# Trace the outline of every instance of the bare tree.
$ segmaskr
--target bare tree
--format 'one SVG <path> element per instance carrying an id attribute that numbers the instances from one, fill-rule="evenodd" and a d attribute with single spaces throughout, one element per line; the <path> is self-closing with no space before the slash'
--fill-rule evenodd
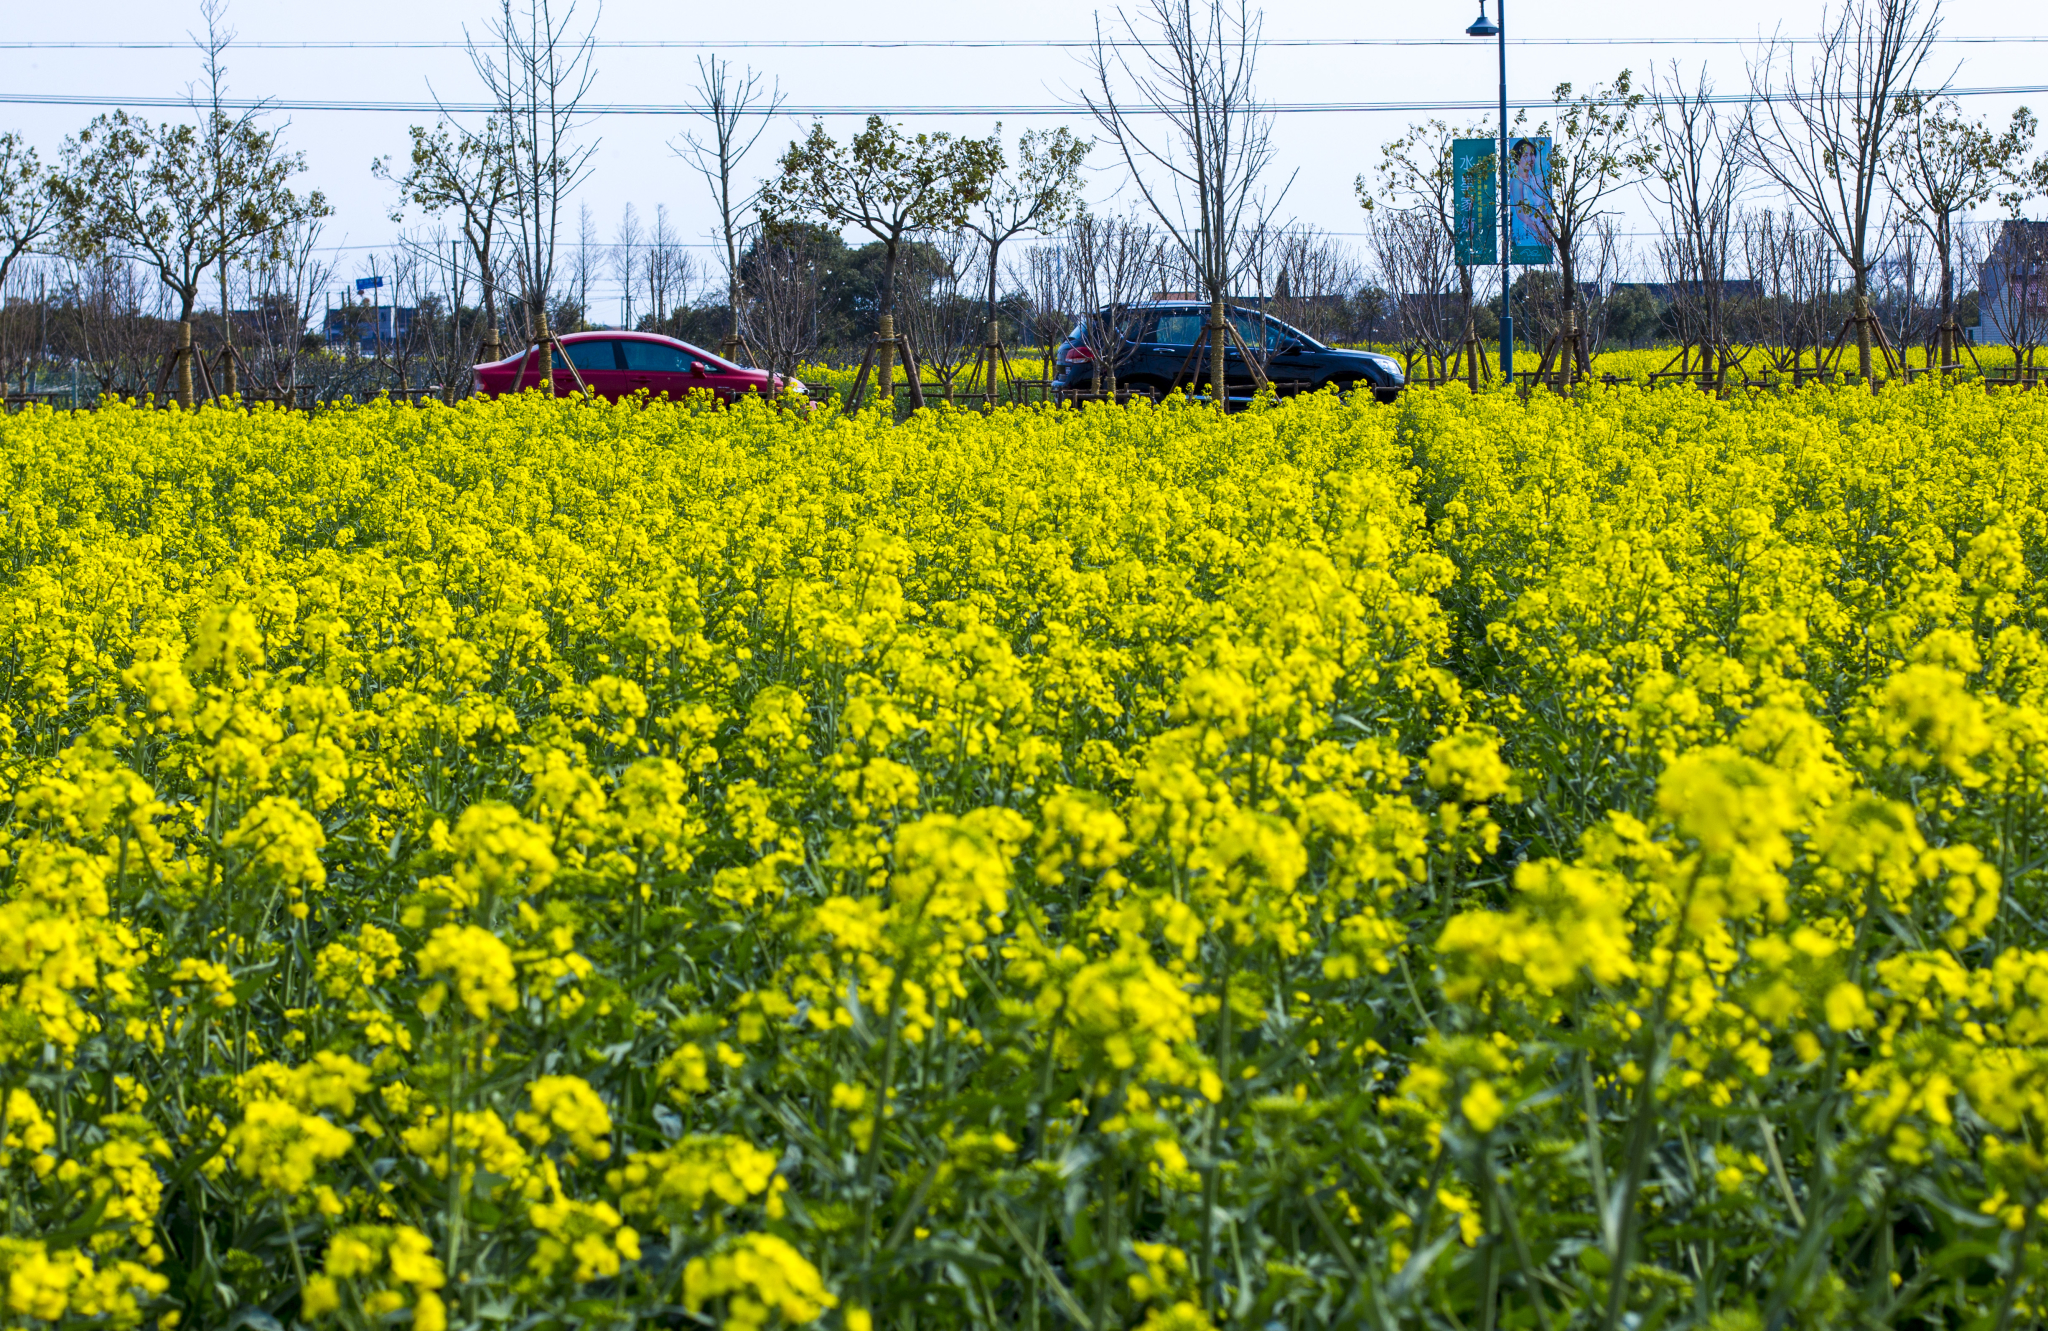
<path id="1" fill-rule="evenodd" d="M 1952 99 L 1909 95 L 1903 99 L 1903 121 L 1880 165 L 1895 194 L 1908 205 L 1904 211 L 1906 224 L 1920 229 L 1932 245 L 1937 270 L 1939 323 L 1933 343 L 1941 365 L 1953 362 L 1960 330 L 1954 319 L 1956 238 L 1962 217 L 2017 179 L 2038 127 L 2035 118 L 2025 106 L 2015 110 L 2005 131 L 1997 132 L 1982 120 L 1964 120 L 1960 105 Z"/>
<path id="2" fill-rule="evenodd" d="M 611 273 L 621 290 L 620 326 L 626 328 L 635 327 L 633 314 L 642 239 L 642 232 L 634 205 L 629 202 L 624 205 L 611 250 Z"/>
<path id="3" fill-rule="evenodd" d="M 394 246 L 388 260 L 391 298 L 383 318 L 388 321 L 384 329 L 383 346 L 400 398 L 409 401 L 413 388 L 415 364 L 425 347 L 425 322 L 418 317 L 423 311 L 432 314 L 426 269 L 417 246 L 401 243 Z"/>
<path id="4" fill-rule="evenodd" d="M 1750 156 L 1760 171 L 1778 186 L 1829 243 L 1849 271 L 1858 343 L 1859 373 L 1872 387 L 1869 282 L 1885 220 L 1884 163 L 1905 116 L 1903 95 L 1914 91 L 1939 29 L 1940 0 L 1923 7 L 1922 0 L 1846 0 L 1832 25 L 1823 27 L 1816 41 L 1803 44 L 1814 53 L 1802 66 L 1792 43 L 1775 38 L 1748 68 L 1758 106 Z"/>
<path id="5" fill-rule="evenodd" d="M 1722 115 L 1704 66 L 1689 87 L 1676 61 L 1672 61 L 1657 92 L 1658 112 L 1649 122 L 1659 161 L 1649 179 L 1650 193 L 1662 206 L 1663 256 L 1672 284 L 1673 307 L 1681 313 L 1681 337 L 1700 342 L 1709 372 L 1724 377 L 1729 350 L 1725 305 L 1736 205 L 1744 187 L 1748 118 Z"/>
<path id="6" fill-rule="evenodd" d="M 1263 17 L 1243 0 L 1149 0 L 1140 21 L 1118 9 L 1123 38 L 1111 40 L 1098 19 L 1089 86 L 1082 99 L 1120 155 L 1134 185 L 1210 303 L 1208 342 L 1212 394 L 1220 407 L 1226 398 L 1224 307 L 1245 258 L 1236 238 L 1247 223 L 1270 211 L 1259 187 L 1274 158 L 1272 114 L 1258 101 L 1254 81 Z"/>
<path id="7" fill-rule="evenodd" d="M 1276 271 L 1271 311 L 1275 316 L 1322 342 L 1337 341 L 1348 318 L 1348 301 L 1363 285 L 1363 276 L 1352 250 L 1338 239 L 1307 224 L 1286 229 L 1274 244 L 1274 264 Z"/>
<path id="8" fill-rule="evenodd" d="M 226 73 L 224 55 L 237 35 L 226 26 L 227 0 L 201 0 L 200 10 L 205 33 L 192 39 L 201 51 L 205 96 L 190 93 L 201 122 L 200 153 L 213 186 L 206 204 L 214 233 L 212 241 L 223 337 L 219 391 L 226 396 L 236 393 L 237 352 L 234 341 L 235 322 L 229 297 L 229 266 L 259 248 L 275 251 L 286 228 L 305 220 L 315 220 L 331 212 L 317 190 L 301 201 L 282 185 L 286 178 L 304 170 L 304 155 L 283 152 L 280 131 L 266 133 L 258 128 L 259 110 L 250 109 L 232 117 L 225 107 Z"/>
<path id="9" fill-rule="evenodd" d="M 1153 277 L 1159 245 L 1158 232 L 1141 219 L 1093 214 L 1084 210 L 1075 215 L 1064 238 L 1066 272 L 1072 277 L 1087 345 L 1094 357 L 1094 388 L 1113 394 L 1117 389 L 1116 366 L 1131 332 L 1132 308 L 1143 298 Z"/>
<path id="10" fill-rule="evenodd" d="M 770 371 L 790 378 L 799 362 L 817 350 L 819 305 L 821 293 L 820 266 L 809 229 L 804 227 L 755 228 L 752 245 L 743 256 L 743 290 L 747 299 L 747 332 L 767 353 Z"/>
<path id="11" fill-rule="evenodd" d="M 904 324 L 923 366 L 935 373 L 950 401 L 956 378 L 966 365 L 969 351 L 976 346 L 977 303 L 972 292 L 980 249 L 971 233 L 963 229 L 935 233 L 927 242 L 912 247 L 899 292 L 899 307 L 904 311 Z"/>
<path id="12" fill-rule="evenodd" d="M 2013 349 L 2015 377 L 2032 377 L 2035 354 L 2048 333 L 2048 221 L 2030 221 L 2015 217 L 2002 220 L 1989 246 L 1981 272 L 1981 321 L 1989 325 L 2000 341 Z"/>
<path id="13" fill-rule="evenodd" d="M 760 75 L 750 68 L 734 77 L 729 62 L 714 56 L 700 59 L 697 91 L 702 103 L 700 112 L 710 123 L 709 143 L 687 133 L 682 147 L 670 146 L 705 178 L 718 213 L 729 323 L 722 354 L 729 360 L 737 360 L 741 344 L 741 312 L 740 243 L 759 202 L 760 188 L 742 191 L 735 180 L 740 164 L 755 146 L 784 101 L 777 84 L 763 91 Z M 759 117 L 750 130 L 749 117 Z"/>
<path id="14" fill-rule="evenodd" d="M 1929 243 L 1913 222 L 1901 216 L 1894 218 L 1893 237 L 1879 249 L 1881 257 L 1873 271 L 1873 315 L 1886 330 L 1891 344 L 1902 352 L 1925 327 L 1930 348 L 1939 326 L 1926 326 L 1925 316 L 1936 306 L 1929 290 L 1930 280 L 1938 284 L 1938 276 L 1929 265 Z"/>
<path id="15" fill-rule="evenodd" d="M 642 260 L 640 274 L 648 295 L 650 316 L 656 328 L 666 324 L 678 308 L 686 303 L 695 278 L 695 266 L 670 222 L 665 205 L 657 205 L 655 219 Z"/>
<path id="16" fill-rule="evenodd" d="M 50 316 L 53 304 L 51 289 L 53 272 L 50 265 L 34 262 L 14 266 L 8 282 L 0 285 L 0 396 L 4 396 L 10 371 L 17 377 L 18 393 L 25 398 L 35 390 L 36 378 L 46 359 L 50 346 Z"/>
<path id="17" fill-rule="evenodd" d="M 122 256 L 102 251 L 85 255 L 67 254 L 67 290 L 76 322 L 70 333 L 81 370 L 98 395 L 119 392 L 138 395 L 148 390 L 147 371 L 169 326 L 166 289 L 143 266 Z"/>
<path id="18" fill-rule="evenodd" d="M 1012 268 L 1013 286 L 1024 293 L 1029 311 L 1028 327 L 1041 355 L 1041 379 L 1051 379 L 1050 356 L 1073 324 L 1076 309 L 1082 304 L 1079 279 L 1069 246 L 1042 243 L 1026 250 L 1022 266 Z"/>
<path id="19" fill-rule="evenodd" d="M 577 328 L 569 331 L 591 326 L 590 313 L 590 296 L 600 258 L 600 250 L 593 213 L 587 202 L 580 205 L 575 246 L 571 253 L 569 263 L 571 301 Z"/>
<path id="20" fill-rule="evenodd" d="M 241 273 L 251 318 L 252 349 L 251 368 L 257 390 L 293 407 L 298 404 L 299 366 L 306 325 L 313 301 L 332 277 L 333 265 L 319 257 L 319 244 L 325 227 L 318 218 L 299 218 L 279 235 L 277 244 L 244 259 Z"/>
<path id="21" fill-rule="evenodd" d="M 1462 335 L 1466 320 L 1464 301 L 1458 289 L 1453 239 L 1427 213 L 1414 209 L 1369 213 L 1370 244 L 1377 267 L 1391 290 L 1409 379 L 1414 377 L 1414 357 L 1422 355 L 1427 376 L 1434 379 L 1447 374 L 1451 342 Z"/>
<path id="22" fill-rule="evenodd" d="M 1833 253 L 1826 240 L 1810 228 L 1802 227 L 1797 214 L 1766 209 L 1745 214 L 1736 227 L 1750 294 L 1745 301 L 1750 339 L 1767 347 L 1776 370 L 1802 376 L 1802 359 L 1808 349 L 1817 350 L 1831 312 Z"/>
<path id="23" fill-rule="evenodd" d="M 503 123 L 510 177 L 508 194 L 521 303 L 533 337 L 549 338 L 548 305 L 554 289 L 564 204 L 589 173 L 598 144 L 578 142 L 579 107 L 595 81 L 595 16 L 578 34 L 577 2 L 558 7 L 553 0 L 508 0 L 503 0 L 483 39 L 468 37 L 468 54 Z M 542 375 L 552 392 L 552 376 Z"/>

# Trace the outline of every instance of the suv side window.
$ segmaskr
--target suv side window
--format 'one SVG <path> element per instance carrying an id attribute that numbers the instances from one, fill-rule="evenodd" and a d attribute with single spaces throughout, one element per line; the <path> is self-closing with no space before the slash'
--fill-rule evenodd
<path id="1" fill-rule="evenodd" d="M 1162 314 L 1158 317 L 1156 330 L 1148 340 L 1158 344 L 1184 347 L 1193 346 L 1201 337 L 1206 317 L 1200 312 L 1171 312 Z"/>
<path id="2" fill-rule="evenodd" d="M 1285 338 L 1281 328 L 1276 324 L 1263 320 L 1258 314 L 1239 312 L 1230 316 L 1236 331 L 1247 347 L 1259 349 L 1263 343 L 1264 349 L 1269 351 L 1277 347 Z"/>

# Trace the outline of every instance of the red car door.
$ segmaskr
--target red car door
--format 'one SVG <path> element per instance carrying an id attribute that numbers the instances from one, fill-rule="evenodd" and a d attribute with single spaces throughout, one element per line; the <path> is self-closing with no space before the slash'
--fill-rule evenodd
<path id="1" fill-rule="evenodd" d="M 731 403 L 748 391 L 759 391 L 760 372 L 744 370 L 700 349 L 683 344 L 692 360 L 692 374 L 697 386 L 711 388 L 721 400 Z"/>
<path id="2" fill-rule="evenodd" d="M 632 392 L 620 368 L 616 342 L 608 338 L 565 338 L 562 345 L 568 354 L 568 363 L 564 363 L 559 352 L 555 357 L 554 376 L 557 395 L 566 396 L 576 391 L 576 380 L 579 375 L 585 386 L 595 395 L 614 401 Z M 569 364 L 575 365 L 576 375 L 570 373 Z"/>
<path id="3" fill-rule="evenodd" d="M 707 368 L 682 345 L 666 340 L 644 337 L 620 339 L 623 387 L 626 392 L 645 390 L 650 396 L 667 396 L 678 401 L 693 390 L 713 387 Z"/>
<path id="4" fill-rule="evenodd" d="M 617 346 L 612 339 L 580 337 L 575 340 L 563 339 L 569 359 L 565 360 L 559 348 L 551 357 L 555 396 L 567 396 L 576 393 L 578 376 L 592 392 L 613 400 L 632 390 L 621 382 Z M 500 378 L 493 393 L 546 388 L 540 369 L 541 352 L 537 346 L 530 346 L 520 355 L 500 364 L 510 366 L 510 373 Z M 568 366 L 573 362 L 578 373 L 572 375 Z"/>

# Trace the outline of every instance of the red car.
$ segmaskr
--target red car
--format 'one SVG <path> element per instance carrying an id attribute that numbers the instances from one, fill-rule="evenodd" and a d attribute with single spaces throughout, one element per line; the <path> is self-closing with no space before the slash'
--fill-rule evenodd
<path id="1" fill-rule="evenodd" d="M 595 394 L 613 402 L 638 392 L 680 400 L 692 391 L 711 390 L 728 402 L 749 391 L 772 397 L 785 390 L 805 392 L 802 382 L 735 364 L 681 341 L 654 334 L 619 331 L 571 333 L 560 339 L 582 382 Z M 543 386 L 540 351 L 536 345 L 506 359 L 472 367 L 477 392 L 493 396 Z M 552 372 L 555 394 L 566 396 L 576 391 L 576 379 L 557 351 Z"/>

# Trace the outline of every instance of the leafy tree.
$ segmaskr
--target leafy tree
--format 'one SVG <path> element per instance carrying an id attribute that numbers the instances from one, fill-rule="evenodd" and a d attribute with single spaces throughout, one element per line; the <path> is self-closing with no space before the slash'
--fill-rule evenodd
<path id="1" fill-rule="evenodd" d="M 499 347 L 498 230 L 508 209 L 513 178 L 509 153 L 505 150 L 503 122 L 493 117 L 482 130 L 473 132 L 446 120 L 430 130 L 420 126 L 411 127 L 410 168 L 402 175 L 394 177 L 388 156 L 372 162 L 373 173 L 398 185 L 402 203 L 390 216 L 395 223 L 403 219 L 403 204 L 408 202 L 433 215 L 453 214 L 480 277 L 483 306 L 485 359 L 496 359 Z"/>
<path id="2" fill-rule="evenodd" d="M 58 203 L 51 181 L 34 148 L 23 143 L 15 132 L 0 133 L 0 287 L 4 284 L 13 263 L 55 229 L 58 221 Z"/>
<path id="3" fill-rule="evenodd" d="M 1663 312 L 1650 292 L 1638 284 L 1628 284 L 1615 291 L 1605 310 L 1607 338 L 1633 347 L 1644 345 L 1651 341 L 1661 329 Z"/>
<path id="4" fill-rule="evenodd" d="M 1646 136 L 1640 112 L 1645 96 L 1633 88 L 1631 72 L 1623 69 L 1611 85 L 1599 85 L 1575 97 L 1572 83 L 1559 83 L 1552 96 L 1558 107 L 1553 119 L 1538 125 L 1533 134 L 1552 138 L 1545 199 L 1528 211 L 1533 226 L 1552 245 L 1560 279 L 1555 287 L 1561 331 L 1568 337 L 1582 326 L 1584 295 L 1579 280 L 1585 246 L 1600 220 L 1612 211 L 1607 205 L 1612 196 L 1645 180 L 1657 166 L 1657 148 Z M 1590 373 L 1591 366 L 1584 340 L 1572 341 L 1578 371 Z"/>
<path id="5" fill-rule="evenodd" d="M 233 118 L 211 108 L 198 124 L 154 123 L 120 109 L 97 118 L 66 143 L 56 188 L 70 249 L 84 256 L 115 254 L 145 263 L 177 299 L 181 338 L 186 340 L 201 283 L 211 267 L 276 242 L 287 227 L 329 213 L 324 197 L 316 191 L 302 198 L 290 189 L 291 178 L 304 170 L 303 154 L 285 151 L 277 132 L 265 130 L 250 117 Z M 180 357 L 179 399 L 188 405 L 193 395 L 189 360 Z"/>
<path id="6" fill-rule="evenodd" d="M 885 341 L 892 336 L 896 283 L 905 239 L 923 230 L 966 225 L 969 210 L 986 196 L 996 166 L 984 142 L 958 139 L 944 132 L 909 134 L 873 115 L 843 148 L 817 123 L 806 138 L 789 146 L 762 195 L 762 210 L 772 219 L 820 218 L 833 225 L 864 230 L 883 246 L 884 261 L 876 296 L 878 336 Z M 879 383 L 885 398 L 891 390 L 889 349 L 883 347 Z"/>
<path id="7" fill-rule="evenodd" d="M 988 324 L 995 324 L 998 302 L 999 252 L 1002 244 L 1019 235 L 1048 233 L 1064 224 L 1081 200 L 1080 168 L 1091 146 L 1063 126 L 1052 130 L 1028 130 L 1019 137 L 1014 167 L 1008 160 L 1001 144 L 1001 123 L 982 146 L 993 171 L 988 190 L 967 225 L 986 245 L 986 304 Z"/>
<path id="8" fill-rule="evenodd" d="M 1904 99 L 1902 128 L 1884 160 L 1882 168 L 1894 191 L 1910 205 L 1906 210 L 1911 224 L 1923 230 L 1936 250 L 1941 322 L 1936 338 L 1941 364 L 1950 363 L 1957 333 L 1954 259 L 1960 218 L 2014 181 L 2037 130 L 2037 120 L 2027 107 L 2017 108 L 2002 133 L 1981 119 L 1965 120 L 1956 100 L 1913 95 Z"/>

